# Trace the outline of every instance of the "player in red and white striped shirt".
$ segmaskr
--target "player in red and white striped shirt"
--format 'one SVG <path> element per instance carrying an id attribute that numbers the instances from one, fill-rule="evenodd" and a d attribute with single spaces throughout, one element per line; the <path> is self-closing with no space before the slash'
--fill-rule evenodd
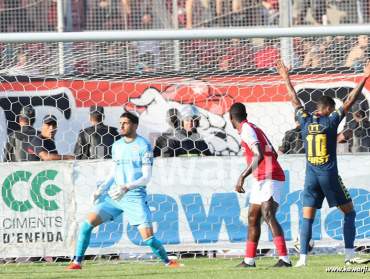
<path id="1" fill-rule="evenodd" d="M 275 216 L 280 202 L 280 193 L 285 182 L 285 175 L 280 165 L 277 160 L 277 154 L 272 145 L 262 130 L 252 123 L 248 122 L 246 109 L 244 105 L 240 103 L 234 103 L 230 109 L 230 119 L 234 128 L 238 130 L 242 140 L 241 144 L 247 163 L 247 167 L 241 174 L 236 185 L 235 190 L 239 193 L 245 193 L 243 186 L 245 180 L 249 175 L 253 175 L 253 182 L 251 186 L 251 190 L 249 202 L 250 203 L 248 215 L 248 238 L 246 246 L 246 254 L 243 262 L 238 265 L 238 267 L 255 267 L 255 261 L 257 246 L 261 231 L 261 216 L 267 224 L 272 233 L 277 251 L 279 256 L 279 260 L 274 267 L 291 267 L 291 263 L 288 256 L 284 235 L 282 229 Z"/>

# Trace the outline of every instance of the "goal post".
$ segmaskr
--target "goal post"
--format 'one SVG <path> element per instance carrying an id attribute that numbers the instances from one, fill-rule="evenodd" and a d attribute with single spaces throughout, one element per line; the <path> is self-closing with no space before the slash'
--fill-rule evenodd
<path id="1" fill-rule="evenodd" d="M 221 28 L 187 29 L 175 30 L 171 29 L 115 31 L 97 31 L 75 32 L 60 33 L 54 32 L 26 33 L 9 33 L 3 38 L 1 38 L 1 42 L 8 43 L 25 42 L 74 42 L 97 41 L 134 41 L 157 40 L 190 40 L 205 39 L 209 40 L 214 39 L 251 38 L 272 38 L 285 37 L 344 36 L 369 35 L 369 25 L 365 24 L 363 25 L 349 25 L 327 26 L 282 27 L 258 28 L 259 27 L 243 28 Z"/>
<path id="2" fill-rule="evenodd" d="M 226 257 L 229 250 L 242 254 L 246 235 L 245 209 L 249 198 L 248 181 L 246 195 L 236 194 L 233 190 L 239 174 L 245 165 L 237 133 L 231 126 L 228 111 L 233 101 L 246 104 L 249 119 L 263 129 L 276 149 L 283 153 L 279 158 L 287 178 L 282 195 L 278 216 L 290 248 L 294 246 L 300 226 L 302 205 L 301 201 L 305 164 L 304 155 L 284 147 L 282 141 L 287 131 L 295 128 L 294 115 L 286 89 L 273 67 L 280 56 L 291 62 L 291 77 L 298 96 L 308 111 L 313 111 L 319 96 L 330 95 L 339 106 L 361 78 L 361 70 L 368 57 L 370 25 L 279 28 L 225 28 L 213 29 L 43 33 L 4 33 L 0 39 L 0 144 L 2 151 L 10 133 L 19 129 L 18 117 L 23 106 L 32 105 L 36 112 L 35 128 L 40 129 L 44 115 L 53 114 L 58 118 L 58 129 L 55 140 L 59 154 L 73 154 L 78 132 L 89 126 L 89 106 L 97 105 L 105 108 L 105 124 L 118 128 L 119 116 L 125 111 L 133 111 L 140 116 L 139 132 L 155 145 L 157 137 L 170 128 L 167 113 L 172 108 L 181 112 L 188 105 L 194 105 L 200 117 L 198 132 L 214 156 L 183 158 L 155 158 L 152 182 L 148 186 L 148 202 L 152 212 L 156 236 L 166 245 L 168 251 L 193 253 L 213 251 Z M 0 258 L 43 257 L 67 257 L 73 254 L 79 224 L 91 208 L 90 196 L 98 182 L 106 176 L 110 167 L 110 160 L 79 160 L 42 163 L 38 162 L 1 162 L 0 174 L 2 191 L 0 201 Z M 366 84 L 363 93 L 338 130 L 344 143 L 338 145 L 340 173 L 352 196 L 357 212 L 357 226 L 356 245 L 363 252 L 368 251 L 370 224 L 369 145 L 361 121 L 369 121 L 370 84 Z M 88 251 L 90 255 L 137 253 L 148 253 L 136 229 L 128 224 L 124 217 L 120 216 L 112 222 L 102 225 L 93 233 Z M 331 254 L 342 246 L 342 217 L 338 209 L 331 209 L 325 204 L 314 222 L 313 236 L 316 246 Z M 273 245 L 267 227 L 263 225 L 260 248 L 271 249 Z M 1 150 L 0 157 L 6 161 L 5 155 Z M 58 61 L 63 61 L 63 72 Z M 360 120 L 356 112 L 364 116 Z"/>

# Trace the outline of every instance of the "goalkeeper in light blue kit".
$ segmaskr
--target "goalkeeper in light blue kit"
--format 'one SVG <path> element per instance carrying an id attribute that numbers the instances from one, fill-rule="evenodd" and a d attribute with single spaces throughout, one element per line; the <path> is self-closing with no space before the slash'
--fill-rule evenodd
<path id="1" fill-rule="evenodd" d="M 160 241 L 155 238 L 151 221 L 151 214 L 146 199 L 146 184 L 150 181 L 153 161 L 152 148 L 149 142 L 143 137 L 136 133 L 139 121 L 138 117 L 128 112 L 124 112 L 120 118 L 120 127 L 122 138 L 114 143 L 112 147 L 112 159 L 115 164 L 113 176 L 108 178 L 97 190 L 94 194 L 94 201 L 98 200 L 102 201 L 96 205 L 94 209 L 83 222 L 80 227 L 75 256 L 73 261 L 68 267 L 68 269 L 81 269 L 81 264 L 86 250 L 89 244 L 91 233 L 93 228 L 105 222 L 112 220 L 124 212 L 131 226 L 137 226 L 140 233 L 144 241 L 152 250 L 154 254 L 160 258 L 163 263 L 170 267 L 179 267 L 180 265 L 176 261 L 168 259 L 166 251 Z"/>

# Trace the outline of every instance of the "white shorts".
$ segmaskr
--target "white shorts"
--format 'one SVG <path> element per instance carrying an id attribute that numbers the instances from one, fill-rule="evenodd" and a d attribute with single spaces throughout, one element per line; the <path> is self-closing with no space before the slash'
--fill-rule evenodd
<path id="1" fill-rule="evenodd" d="M 282 188 L 283 186 L 284 188 L 285 181 L 269 180 L 263 180 L 259 181 L 255 179 L 253 179 L 250 195 L 249 203 L 252 204 L 256 204 L 260 205 L 263 201 L 264 202 L 268 201 L 272 196 L 274 201 L 280 204 L 280 199 Z"/>

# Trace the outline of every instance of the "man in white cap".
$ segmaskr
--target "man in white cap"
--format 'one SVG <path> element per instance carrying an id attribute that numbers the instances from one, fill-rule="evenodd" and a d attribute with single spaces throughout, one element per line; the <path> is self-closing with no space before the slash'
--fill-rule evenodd
<path id="1" fill-rule="evenodd" d="M 199 127 L 200 115 L 199 110 L 194 106 L 190 105 L 186 105 L 180 110 L 181 129 L 177 130 L 174 136 L 178 142 L 178 146 L 175 150 L 175 156 L 208 156 L 212 155 L 208 147 L 208 145 L 198 132 L 196 127 Z"/>

